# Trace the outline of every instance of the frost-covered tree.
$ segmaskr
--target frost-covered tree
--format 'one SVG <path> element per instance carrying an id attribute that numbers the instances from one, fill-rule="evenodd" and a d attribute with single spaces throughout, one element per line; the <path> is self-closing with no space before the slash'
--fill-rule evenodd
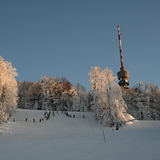
<path id="1" fill-rule="evenodd" d="M 8 114 L 15 110 L 17 106 L 17 82 L 15 78 L 16 75 L 17 77 L 17 73 L 15 68 L 13 68 L 11 63 L 6 61 L 1 57 L 0 58 L 0 118 L 1 120 L 5 120 Z"/>
<path id="2" fill-rule="evenodd" d="M 153 93 L 158 91 L 159 89 L 159 87 L 158 86 L 154 84 L 150 84 L 146 82 L 138 81 L 138 83 L 132 87 L 135 89 L 140 93 L 138 94 L 145 93 Z"/>
<path id="3" fill-rule="evenodd" d="M 85 88 L 85 87 L 81 85 L 78 83 L 74 86 L 73 85 L 70 91 L 72 95 L 72 106 L 71 110 L 74 111 L 87 111 L 88 105 L 88 93 Z"/>
<path id="4" fill-rule="evenodd" d="M 119 122 L 122 123 L 126 121 L 124 114 L 126 113 L 126 109 L 127 107 L 123 99 L 121 90 L 118 84 L 115 82 L 116 78 L 116 77 L 113 76 L 113 71 L 108 68 L 102 71 L 102 69 L 98 67 L 93 67 L 92 66 L 91 71 L 89 74 L 90 78 L 89 80 L 91 83 L 91 92 L 93 96 L 93 100 L 91 103 L 93 110 L 95 113 L 96 119 L 105 126 L 109 126 L 111 124 Z"/>
<path id="5" fill-rule="evenodd" d="M 46 76 L 41 78 L 41 83 L 43 94 L 43 105 L 45 109 L 54 110 L 68 110 L 70 108 L 71 104 L 71 96 L 69 92 L 70 88 L 71 88 L 71 84 L 67 79 L 63 77 L 61 78 L 56 78 L 46 77 Z"/>
<path id="6" fill-rule="evenodd" d="M 19 96 L 18 101 L 18 108 L 27 109 L 32 109 L 32 105 L 31 107 L 32 102 L 30 100 L 32 96 L 32 92 L 33 84 L 32 82 L 24 81 L 18 81 L 18 98 Z"/>
<path id="7" fill-rule="evenodd" d="M 154 119 L 155 120 L 160 119 L 160 108 L 159 103 L 160 95 L 160 91 L 158 86 L 153 84 L 150 84 L 146 82 L 139 81 L 133 88 L 130 88 L 126 90 L 122 90 L 124 99 L 126 101 L 128 108 L 127 112 L 137 119 L 150 120 Z"/>
<path id="8" fill-rule="evenodd" d="M 59 101 L 57 100 L 60 98 L 60 94 L 58 90 L 57 91 L 57 87 L 59 83 L 57 78 L 53 78 L 44 76 L 45 77 L 42 77 L 40 81 L 42 83 L 40 83 L 42 90 L 42 108 L 48 110 L 46 109 L 52 110 L 52 109 L 56 110 L 56 107 Z"/>
<path id="9" fill-rule="evenodd" d="M 88 98 L 87 93 L 85 89 L 82 85 L 78 84 L 77 83 L 74 87 L 66 78 L 63 77 L 59 78 L 53 78 L 45 76 L 41 78 L 39 82 L 25 82 L 27 81 L 22 82 L 18 82 L 19 93 L 17 94 L 19 95 L 18 106 L 19 108 L 32 109 L 53 110 L 66 110 L 71 111 L 69 110 L 80 111 L 86 111 L 88 106 Z"/>
<path id="10" fill-rule="evenodd" d="M 29 96 L 29 100 L 28 104 L 30 109 L 42 109 L 41 105 L 42 106 L 41 96 L 42 98 L 42 89 L 40 84 L 38 83 L 40 82 L 35 82 L 30 84 L 32 85 L 29 87 L 29 91 L 30 95 Z"/>

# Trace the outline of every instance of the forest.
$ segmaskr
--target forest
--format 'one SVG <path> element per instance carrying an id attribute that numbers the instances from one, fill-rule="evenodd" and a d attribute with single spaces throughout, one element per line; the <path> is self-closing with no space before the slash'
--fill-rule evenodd
<path id="1" fill-rule="evenodd" d="M 21 82 L 18 82 L 18 98 L 19 96 L 18 104 L 18 108 L 40 110 L 55 110 L 53 111 L 61 110 L 66 111 L 64 110 L 75 111 L 87 111 L 89 106 L 87 94 L 88 93 L 83 85 L 77 84 L 73 86 L 65 77 L 57 78 L 46 77 L 46 76 L 41 78 L 39 82 L 29 82 L 25 81 Z"/>
<path id="2" fill-rule="evenodd" d="M 11 63 L 7 62 L 0 56 L 0 66 L 1 70 L 0 79 L 0 123 L 5 122 L 9 116 L 10 113 L 14 112 L 16 108 L 37 110 L 64 111 L 89 112 L 94 112 L 95 119 L 104 126 L 109 126 L 115 123 L 125 124 L 126 120 L 126 114 L 132 115 L 135 119 L 148 120 L 160 120 L 160 90 L 158 86 L 153 84 L 149 84 L 146 82 L 139 82 L 131 88 L 127 87 L 120 87 L 117 83 L 117 77 L 113 76 L 113 72 L 111 69 L 107 68 L 103 70 L 99 67 L 92 67 L 88 74 L 90 83 L 90 91 L 87 91 L 83 85 L 79 84 L 73 85 L 64 77 L 56 78 L 58 77 L 49 77 L 45 76 L 41 78 L 38 82 L 18 81 L 14 78 L 18 75 L 15 68 L 13 68 Z"/>

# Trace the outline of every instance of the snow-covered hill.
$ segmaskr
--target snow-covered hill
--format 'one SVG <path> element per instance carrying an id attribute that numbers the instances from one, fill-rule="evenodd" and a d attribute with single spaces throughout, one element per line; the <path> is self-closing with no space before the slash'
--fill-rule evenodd
<path id="1" fill-rule="evenodd" d="M 9 123 L 6 123 L 2 126 L 0 126 L 0 132 L 2 133 L 0 137 L 0 160 L 9 160 L 13 159 L 18 160 L 76 160 L 97 160 L 101 159 L 116 160 L 152 160 L 159 160 L 160 154 L 159 150 L 160 142 L 160 121 L 134 121 L 121 128 L 118 131 L 113 128 L 105 128 L 99 124 L 94 120 L 93 113 L 87 112 L 70 112 L 71 116 L 75 115 L 75 118 L 70 118 L 60 112 L 56 113 L 54 118 L 53 116 L 48 120 L 44 119 L 44 112 L 45 111 L 40 111 L 22 110 L 18 109 L 12 116 Z M 43 122 L 38 121 L 43 118 Z M 84 114 L 86 118 L 82 118 Z M 35 119 L 35 123 L 33 123 L 33 119 Z M 15 122 L 12 121 L 15 117 Z M 28 121 L 26 123 L 26 117 Z"/>

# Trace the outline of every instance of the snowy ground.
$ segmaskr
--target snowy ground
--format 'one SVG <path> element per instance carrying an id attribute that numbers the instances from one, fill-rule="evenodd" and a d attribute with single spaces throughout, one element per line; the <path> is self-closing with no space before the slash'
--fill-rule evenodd
<path id="1" fill-rule="evenodd" d="M 94 120 L 92 113 L 71 113 L 75 114 L 76 118 L 69 118 L 60 112 L 53 117 L 51 116 L 50 120 L 45 120 L 40 123 L 39 120 L 40 118 L 44 118 L 44 111 L 17 110 L 10 119 L 10 122 L 0 126 L 0 160 L 69 160 L 138 160 L 160 160 L 160 121 L 133 121 L 133 124 L 128 124 L 119 130 L 108 128 L 104 128 Z M 33 123 L 33 118 L 37 119 L 35 123 Z M 13 118 L 15 118 L 17 122 L 13 122 Z M 28 118 L 28 122 L 25 122 L 26 117 Z M 81 117 L 85 114 L 85 118 Z"/>

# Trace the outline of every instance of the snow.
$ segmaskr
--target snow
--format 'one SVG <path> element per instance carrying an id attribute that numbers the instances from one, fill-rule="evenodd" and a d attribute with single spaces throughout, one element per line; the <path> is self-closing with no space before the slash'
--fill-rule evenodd
<path id="1" fill-rule="evenodd" d="M 44 111 L 22 110 L 18 109 L 12 116 L 9 122 L 4 124 L 0 128 L 0 160 L 9 160 L 13 159 L 18 160 L 61 160 L 98 160 L 102 159 L 115 160 L 133 160 L 137 159 L 146 160 L 159 160 L 160 154 L 160 148 L 159 150 L 160 143 L 160 121 L 141 121 L 133 120 L 123 127 L 116 131 L 115 128 L 105 128 L 100 124 L 97 123 L 94 119 L 93 113 L 89 112 L 69 112 L 70 114 L 75 115 L 75 118 L 70 118 L 60 112 L 59 113 L 55 113 L 55 117 L 51 116 L 50 120 L 46 120 L 39 122 L 39 118 L 44 118 Z M 32 122 L 35 117 L 36 122 L 34 123 Z M 15 118 L 16 122 L 13 122 L 13 118 Z M 28 117 L 28 122 L 24 121 Z M 85 114 L 85 118 L 81 117 Z"/>

